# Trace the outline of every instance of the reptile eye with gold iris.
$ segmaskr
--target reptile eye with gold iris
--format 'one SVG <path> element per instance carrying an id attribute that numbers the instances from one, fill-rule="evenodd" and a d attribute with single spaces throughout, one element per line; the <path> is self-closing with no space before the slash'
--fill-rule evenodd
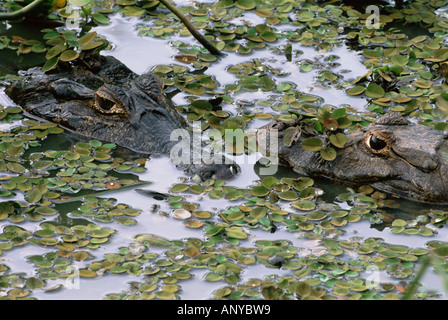
<path id="1" fill-rule="evenodd" d="M 103 114 L 107 114 L 114 115 L 112 114 L 122 115 L 126 115 L 127 113 L 123 106 L 119 101 L 119 99 L 112 90 L 105 86 L 101 86 L 94 94 L 95 98 L 94 105 L 95 110 Z"/>
<path id="2" fill-rule="evenodd" d="M 379 151 L 387 147 L 387 142 L 379 138 L 372 134 L 369 139 L 368 142 L 369 147 L 374 150 L 377 151 Z"/>

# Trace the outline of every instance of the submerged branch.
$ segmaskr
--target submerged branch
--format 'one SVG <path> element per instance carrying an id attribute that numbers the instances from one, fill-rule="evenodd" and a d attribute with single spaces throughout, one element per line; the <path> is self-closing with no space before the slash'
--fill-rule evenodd
<path id="1" fill-rule="evenodd" d="M 204 37 L 193 25 L 186 16 L 184 16 L 182 12 L 181 12 L 168 0 L 160 0 L 158 1 L 167 7 L 167 8 L 177 16 L 190 32 L 209 52 L 215 55 L 222 55 L 221 51 L 219 50 Z"/>
<path id="2" fill-rule="evenodd" d="M 20 18 L 34 9 L 44 1 L 45 0 L 35 0 L 29 4 L 21 9 L 13 12 L 0 12 L 0 20 L 12 20 Z"/>

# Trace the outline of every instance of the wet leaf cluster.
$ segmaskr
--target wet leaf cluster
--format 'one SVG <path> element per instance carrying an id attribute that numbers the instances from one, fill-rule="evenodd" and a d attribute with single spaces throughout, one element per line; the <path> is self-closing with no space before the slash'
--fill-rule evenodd
<path id="1" fill-rule="evenodd" d="M 96 195 L 100 193 L 139 183 L 134 176 L 144 170 L 145 159 L 127 160 L 113 156 L 114 144 L 104 144 L 99 141 L 79 142 L 66 150 L 50 150 L 44 147 L 53 136 L 63 133 L 63 130 L 53 123 L 44 122 L 23 118 L 20 107 L 2 107 L 2 122 L 8 125 L 6 130 L 1 132 L 0 155 L 1 159 L 0 216 L 2 227 L 0 235 L 0 253 L 27 245 L 39 246 L 51 251 L 43 255 L 36 255 L 29 257 L 28 261 L 34 264 L 36 269 L 36 277 L 31 277 L 11 272 L 8 267 L 2 265 L 1 278 L 1 288 L 2 296 L 8 298 L 30 298 L 33 289 L 54 290 L 46 287 L 46 281 L 72 276 L 73 261 L 83 261 L 90 258 L 90 251 L 98 248 L 109 240 L 116 230 L 90 223 L 68 226 L 64 223 L 49 222 L 54 216 L 78 219 L 82 218 L 100 223 L 109 223 L 113 222 L 124 225 L 131 225 L 137 222 L 133 219 L 141 212 L 125 204 L 117 204 L 115 199 L 106 199 L 89 196 L 73 197 L 78 192 Z M 74 203 L 78 200 L 84 199 L 77 208 L 68 213 L 61 203 L 68 202 Z M 33 224 L 40 222 L 39 226 L 32 231 L 17 224 L 27 221 Z M 80 270 L 80 274 L 87 276 L 88 272 Z"/>
<path id="2" fill-rule="evenodd" d="M 63 31 L 56 31 L 52 29 L 43 29 L 45 33 L 43 37 L 46 47 L 45 47 L 40 44 L 35 44 L 40 46 L 39 48 L 40 52 L 46 52 L 45 56 L 47 60 L 42 69 L 45 72 L 49 71 L 57 67 L 58 63 L 70 62 L 75 60 L 89 52 L 97 52 L 107 47 L 109 43 L 105 39 L 98 36 L 96 32 L 89 32 L 78 38 L 76 34 L 73 30 Z M 30 47 L 32 51 L 36 52 L 34 47 Z"/>
<path id="3" fill-rule="evenodd" d="M 10 270 L 9 267 L 3 264 L 0 264 L 0 291 L 3 299 L 33 299 L 30 295 L 32 294 L 32 290 L 36 290 L 44 288 L 44 282 L 36 277 L 28 277 L 23 273 L 9 273 Z"/>
<path id="4" fill-rule="evenodd" d="M 325 64 L 316 64 L 312 61 L 296 59 L 301 69 L 305 73 L 317 68 L 319 72 L 318 81 L 347 88 L 346 94 L 365 97 L 371 101 L 369 108 L 373 112 L 384 113 L 385 110 L 400 111 L 412 117 L 416 117 L 430 125 L 432 120 L 444 118 L 446 103 L 444 83 L 446 55 L 446 48 L 443 44 L 443 37 L 446 33 L 446 22 L 444 17 L 436 17 L 434 11 L 441 3 L 435 2 L 417 1 L 409 4 L 409 8 L 400 11 L 391 7 L 384 8 L 386 13 L 381 15 L 379 28 L 366 28 L 366 21 L 369 15 L 349 7 L 328 5 L 321 7 L 315 5 L 285 1 L 259 3 L 255 6 L 246 4 L 242 5 L 237 1 L 223 1 L 216 4 L 197 4 L 183 8 L 183 12 L 190 15 L 198 28 L 206 31 L 217 47 L 230 53 L 246 54 L 252 50 L 268 47 L 273 50 L 271 43 L 282 46 L 282 41 L 288 41 L 284 47 L 286 53 L 295 57 L 300 53 L 291 51 L 291 43 L 297 42 L 305 46 L 317 46 L 317 49 L 330 50 L 336 45 L 347 43 L 351 45 L 356 44 L 358 50 L 362 51 L 363 63 L 370 71 L 356 79 L 340 82 L 344 75 L 327 68 L 336 62 L 337 56 L 329 56 Z M 289 84 L 277 83 L 275 77 L 283 74 L 282 70 L 269 68 L 260 61 L 252 61 L 227 68 L 229 73 L 235 73 L 243 79 L 236 83 L 225 87 L 226 93 L 235 93 L 241 89 L 250 91 L 283 92 L 282 99 L 286 99 L 290 106 L 291 102 L 288 97 L 295 88 Z M 434 36 L 424 35 L 411 36 L 396 26 L 401 23 L 412 25 L 420 23 Z M 254 26 L 235 23 L 235 18 L 241 18 L 246 11 L 253 12 L 260 17 L 265 19 L 267 23 Z M 192 65 L 198 69 L 204 65 L 194 65 L 204 53 L 180 48 L 181 54 L 178 60 Z M 160 12 L 156 28 L 170 27 L 172 36 L 173 22 L 165 12 Z M 295 32 L 279 30 L 275 28 L 287 23 L 296 26 Z M 180 34 L 186 34 L 179 25 L 176 30 Z M 437 127 L 443 129 L 444 123 L 435 123 Z M 147 31 L 151 27 L 141 27 Z"/>
<path id="5" fill-rule="evenodd" d="M 215 246 L 234 246 L 243 254 L 238 261 L 241 265 L 260 263 L 269 268 L 280 268 L 284 270 L 292 270 L 294 277 L 285 277 L 275 281 L 252 279 L 249 284 L 237 284 L 221 288 L 214 292 L 214 297 L 221 299 L 317 299 L 398 299 L 406 290 L 407 286 L 406 282 L 399 284 L 380 282 L 371 283 L 359 276 L 366 273 L 377 272 L 382 276 L 404 281 L 410 281 L 415 274 L 422 257 L 430 256 L 433 260 L 441 258 L 438 262 L 445 266 L 446 252 L 446 243 L 436 242 L 429 242 L 426 248 L 414 248 L 406 246 L 389 244 L 378 238 L 363 239 L 357 236 L 344 241 L 345 227 L 367 220 L 373 225 L 383 224 L 389 228 L 392 233 L 404 232 L 396 228 L 407 226 L 407 235 L 434 236 L 435 229 L 430 227 L 428 214 L 405 220 L 387 214 L 386 208 L 397 208 L 400 204 L 367 186 L 363 186 L 357 191 L 349 188 L 347 193 L 340 194 L 338 198 L 350 205 L 350 209 L 343 209 L 335 203 L 328 203 L 320 199 L 321 190 L 315 187 L 312 179 L 305 177 L 298 179 L 266 177 L 257 185 L 247 189 L 226 188 L 222 181 L 208 181 L 201 187 L 184 183 L 174 185 L 170 191 L 176 194 L 171 201 L 178 203 L 183 201 L 182 194 L 188 193 L 208 195 L 210 199 L 224 198 L 231 201 L 241 203 L 229 207 L 207 221 L 200 222 L 208 244 Z M 251 236 L 251 229 L 258 229 L 275 232 L 280 228 L 298 234 L 314 244 L 309 248 L 296 246 L 285 240 L 257 240 L 254 247 L 243 247 Z M 206 280 L 214 282 L 223 280 L 230 284 L 223 266 L 204 276 Z M 421 299 L 436 297 L 437 293 L 420 290 L 414 293 L 414 298 Z M 444 213 L 432 210 L 433 221 L 444 223 Z M 251 256 L 244 256 L 250 252 Z"/>
<path id="6" fill-rule="evenodd" d="M 74 218 L 79 217 L 89 218 L 99 222 L 106 223 L 115 222 L 124 225 L 133 225 L 137 223 L 133 217 L 138 216 L 142 211 L 133 208 L 126 204 L 119 203 L 117 204 L 115 199 L 110 199 L 94 197 L 85 197 L 83 202 L 79 209 L 71 212 L 69 216 Z"/>
<path id="7" fill-rule="evenodd" d="M 210 282 L 226 282 L 225 286 L 214 291 L 213 298 L 220 299 L 321 299 L 399 299 L 406 290 L 406 280 L 410 279 L 414 273 L 416 264 L 422 256 L 428 256 L 436 260 L 442 258 L 442 262 L 447 257 L 446 245 L 436 242 L 429 244 L 427 249 L 387 244 L 382 239 L 353 237 L 349 240 L 320 239 L 310 249 L 297 247 L 287 240 L 257 240 L 254 247 L 237 246 L 232 244 L 219 244 L 213 241 L 191 238 L 180 240 L 169 240 L 153 234 L 141 234 L 134 238 L 135 242 L 128 247 L 121 248 L 118 253 L 104 255 L 106 259 L 91 263 L 89 267 L 101 272 L 101 277 L 108 273 L 127 273 L 138 277 L 139 281 L 131 281 L 129 289 L 121 292 L 108 294 L 105 299 L 179 299 L 182 292 L 182 281 L 194 278 L 198 270 L 204 270 L 203 280 Z M 267 268 L 289 270 L 289 275 L 281 277 L 274 275 L 268 276 L 264 279 L 253 278 L 242 284 L 240 277 L 241 273 L 245 268 L 258 263 L 264 264 Z M 361 274 L 379 272 L 383 278 L 384 274 L 403 282 L 372 281 L 360 278 Z M 420 289 L 412 294 L 414 299 L 424 299 L 437 297 L 437 293 Z M 158 253 L 164 248 L 163 254 Z"/>

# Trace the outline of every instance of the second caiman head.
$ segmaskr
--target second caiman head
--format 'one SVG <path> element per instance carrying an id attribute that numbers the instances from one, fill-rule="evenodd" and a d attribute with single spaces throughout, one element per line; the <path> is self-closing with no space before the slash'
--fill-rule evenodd
<path id="1" fill-rule="evenodd" d="M 279 157 L 282 162 L 298 171 L 314 176 L 324 177 L 336 181 L 357 185 L 368 184 L 379 190 L 405 198 L 424 202 L 439 203 L 448 203 L 448 137 L 446 132 L 434 129 L 424 125 L 409 123 L 398 113 L 390 113 L 381 117 L 369 126 L 347 133 L 347 142 L 343 148 L 339 149 L 335 161 L 326 161 L 320 158 L 319 153 L 303 150 L 300 141 L 287 148 L 280 140 Z M 325 144 L 325 137 L 320 137 Z"/>

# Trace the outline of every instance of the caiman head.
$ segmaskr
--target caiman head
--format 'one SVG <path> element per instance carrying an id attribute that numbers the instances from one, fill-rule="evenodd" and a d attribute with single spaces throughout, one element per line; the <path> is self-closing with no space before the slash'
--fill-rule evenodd
<path id="1" fill-rule="evenodd" d="M 137 75 L 128 69 L 119 61 L 111 57 L 103 57 L 104 62 L 99 71 L 95 72 L 87 71 L 80 72 L 72 69 L 68 71 L 55 72 L 49 74 L 42 72 L 40 68 L 33 68 L 24 73 L 22 79 L 10 85 L 6 91 L 10 98 L 30 115 L 60 124 L 63 127 L 87 137 L 113 143 L 139 153 L 148 154 L 152 156 L 163 155 L 169 155 L 171 149 L 178 141 L 171 141 L 171 133 L 177 129 L 189 129 L 184 119 L 175 109 L 162 92 L 164 82 L 151 72 L 141 75 Z M 203 178 L 216 177 L 220 179 L 227 179 L 232 177 L 238 170 L 236 165 L 221 164 L 223 165 L 188 164 L 178 167 L 192 174 L 198 174 Z"/>
<path id="2" fill-rule="evenodd" d="M 448 203 L 448 145 L 447 134 L 442 131 L 436 130 L 423 125 L 407 123 L 400 113 L 392 113 L 379 118 L 376 122 L 365 129 L 350 134 L 346 147 L 340 151 L 341 157 L 334 165 L 334 175 L 339 179 L 364 183 L 369 183 L 378 190 L 398 195 L 405 198 L 427 202 Z"/>
<path id="3" fill-rule="evenodd" d="M 347 134 L 348 140 L 344 148 L 338 150 L 337 156 L 334 161 L 324 161 L 315 153 L 304 150 L 299 146 L 300 142 L 293 148 L 281 147 L 279 156 L 292 166 L 309 174 L 321 176 L 334 180 L 358 185 L 368 184 L 379 190 L 405 198 L 424 202 L 439 203 L 448 203 L 448 142 L 446 133 L 423 125 L 409 123 L 398 113 L 390 113 L 383 116 L 366 128 L 360 129 Z M 301 157 L 297 157 L 296 152 L 302 153 Z"/>
<path id="4" fill-rule="evenodd" d="M 14 101 L 30 114 L 49 121 L 58 123 L 68 129 L 92 138 L 115 143 L 126 148 L 143 153 L 159 153 L 166 154 L 172 144 L 169 140 L 169 131 L 186 126 L 182 119 L 170 105 L 162 93 L 163 83 L 152 72 L 139 76 L 134 75 L 129 82 L 119 83 L 112 81 L 95 81 L 93 85 L 89 75 L 81 78 L 75 78 L 71 75 L 59 74 L 46 74 L 36 68 L 27 72 L 22 80 L 9 87 L 6 92 Z"/>

